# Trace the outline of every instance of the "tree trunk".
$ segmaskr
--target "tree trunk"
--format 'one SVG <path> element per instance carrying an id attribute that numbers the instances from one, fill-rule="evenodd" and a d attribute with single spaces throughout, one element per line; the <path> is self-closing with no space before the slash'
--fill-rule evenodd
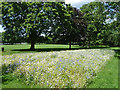
<path id="1" fill-rule="evenodd" d="M 36 44 L 33 42 L 31 42 L 31 45 L 30 50 L 35 50 L 34 45 Z"/>
<path id="2" fill-rule="evenodd" d="M 88 48 L 90 48 L 90 39 L 88 42 Z"/>
<path id="3" fill-rule="evenodd" d="M 69 43 L 69 48 L 71 51 L 71 40 Z"/>

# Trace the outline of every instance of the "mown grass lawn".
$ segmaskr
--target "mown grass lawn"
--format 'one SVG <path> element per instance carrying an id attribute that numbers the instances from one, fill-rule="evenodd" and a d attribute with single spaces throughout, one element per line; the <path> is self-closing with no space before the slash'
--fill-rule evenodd
<path id="1" fill-rule="evenodd" d="M 113 57 L 109 60 L 111 61 L 108 61 L 107 65 L 103 68 L 105 69 L 103 69 L 98 73 L 96 78 L 90 82 L 90 84 L 86 87 L 91 88 L 118 88 L 118 58 L 117 57 Z"/>
<path id="2" fill-rule="evenodd" d="M 41 45 L 37 44 L 35 46 L 35 51 L 31 51 L 29 50 L 30 48 L 30 44 L 19 44 L 17 45 L 1 45 L 1 47 L 4 47 L 4 52 L 2 52 L 2 55 L 9 55 L 17 53 L 29 53 L 42 52 L 55 51 L 68 50 L 69 49 L 69 45 L 57 44 L 39 44 Z M 79 46 L 79 45 L 72 45 L 71 48 L 73 49 L 84 48 Z"/>
<path id="3" fill-rule="evenodd" d="M 17 53 L 30 53 L 43 52 L 58 51 L 65 50 L 69 50 L 69 45 L 61 44 L 49 44 L 39 43 L 41 44 L 36 44 L 35 46 L 35 50 L 33 51 L 28 50 L 30 49 L 30 44 L 24 44 L 10 45 L 0 45 L 2 47 L 4 47 L 4 52 L 2 52 L 2 55 L 11 55 Z M 71 45 L 71 50 L 84 49 L 86 49 L 86 46 L 84 47 L 77 45 Z M 101 45 L 97 46 L 91 46 L 91 49 L 97 49 L 102 48 L 100 49 L 108 48 L 109 50 L 109 46 L 104 45 Z"/>
<path id="4" fill-rule="evenodd" d="M 116 52 L 115 56 L 110 58 L 111 59 L 107 61 L 105 65 L 101 66 L 100 67 L 102 68 L 97 71 L 101 71 L 96 74 L 94 75 L 98 77 L 96 77 L 89 79 L 90 78 L 86 76 L 86 79 L 88 79 L 86 83 L 88 84 L 84 85 L 83 86 L 83 87 L 92 88 L 117 88 L 118 86 L 118 61 L 120 54 L 120 48 L 118 47 L 111 47 L 113 48 L 109 47 L 110 48 L 106 47 L 108 48 L 104 48 L 106 50 L 111 49 L 115 51 Z M 5 52 L 3 52 L 4 57 L 5 56 L 8 55 L 9 58 L 12 54 L 19 53 L 18 55 L 23 53 L 27 53 L 27 51 L 30 55 L 30 53 L 45 51 L 43 52 L 46 53 L 46 50 L 49 49 L 48 51 L 53 51 L 67 50 L 68 46 L 69 45 L 60 45 L 46 44 L 42 44 L 40 45 L 36 45 L 36 49 L 38 50 L 34 51 L 29 51 L 28 50 L 30 46 L 31 45 L 8 45 L 10 46 L 6 45 L 4 46 L 5 48 Z M 42 88 L 51 87 L 47 85 L 47 82 L 45 85 L 41 84 L 42 85 L 34 84 L 33 86 L 33 82 L 28 85 L 26 84 L 28 83 L 21 81 L 24 80 L 22 77 L 20 81 L 20 79 L 16 79 L 19 77 L 15 77 L 11 78 L 13 76 L 12 73 L 8 73 L 8 74 L 3 75 L 3 80 L 4 78 L 2 85 L 3 88 L 32 88 L 30 87 Z M 88 56 L 92 53 L 93 49 L 90 49 L 91 53 L 87 53 L 87 51 L 88 50 L 89 52 L 89 49 L 84 49 L 85 50 L 86 50 L 85 56 L 86 55 L 88 55 Z M 76 45 L 75 45 L 73 46 L 72 47 L 72 48 L 76 49 L 84 50 L 82 49 L 80 49 L 82 48 Z M 80 56 L 76 53 L 77 54 L 73 53 L 72 54 L 68 55 L 67 55 L 69 59 L 70 55 L 76 56 L 74 55 Z M 72 71 L 75 71 L 77 69 L 73 67 L 75 66 L 73 63 L 72 67 L 71 64 L 67 64 L 69 65 L 73 68 L 76 69 Z M 51 56 L 53 57 L 50 56 L 50 58 L 59 58 L 55 55 Z M 66 84 L 69 84 L 65 87 L 71 87 L 73 86 L 69 83 Z M 33 55 L 34 56 L 36 56 L 37 53 Z M 92 69 L 91 71 L 88 73 L 92 73 Z M 63 81 L 65 82 L 69 82 L 69 80 L 67 81 Z M 96 57 L 97 53 L 96 55 L 93 57 Z M 84 67 L 86 66 L 88 65 L 84 65 Z M 54 68 L 58 68 L 60 67 L 56 67 Z M 103 51 L 103 47 L 102 46 L 102 49 Z M 83 58 L 88 57 L 86 56 Z M 22 49 L 22 51 L 19 50 Z M 104 55 L 105 54 L 101 55 L 104 56 Z M 72 75 L 73 74 L 68 74 L 71 75 Z M 79 81 L 78 79 L 77 83 Z M 30 59 L 31 55 L 29 58 Z M 98 65 L 100 64 L 95 64 Z M 77 72 L 80 70 L 76 71 Z M 99 48 L 98 46 L 97 48 Z M 51 52 L 53 53 L 55 52 Z M 74 62 L 73 60 L 72 62 Z M 27 61 L 26 63 L 28 63 Z M 69 69 L 68 67 L 67 69 Z M 73 76 L 69 76 L 71 77 Z M 65 78 L 67 78 L 66 76 Z M 18 51 L 15 51 L 16 50 Z M 39 51 L 40 50 L 42 51 Z M 26 67 L 26 64 L 25 65 Z M 77 65 L 78 66 L 78 63 Z"/>
<path id="5" fill-rule="evenodd" d="M 120 57 L 120 47 L 109 47 L 111 48 L 107 48 L 115 51 L 115 53 L 114 57 L 112 57 L 103 70 L 102 69 L 100 73 L 98 73 L 97 78 L 96 78 L 93 80 L 92 80 L 91 84 L 88 85 L 88 88 L 118 88 L 119 86 L 118 80 L 119 82 L 118 78 L 119 80 L 118 76 L 119 78 L 118 70 L 119 72 L 119 67 L 120 61 L 119 63 Z"/>

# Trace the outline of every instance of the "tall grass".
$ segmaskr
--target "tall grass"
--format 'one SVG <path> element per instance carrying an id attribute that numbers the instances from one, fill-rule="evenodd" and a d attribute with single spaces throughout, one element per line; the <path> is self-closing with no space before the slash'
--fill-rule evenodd
<path id="1" fill-rule="evenodd" d="M 2 62 L 2 74 L 5 75 L 10 74 L 10 73 L 15 77 L 16 77 L 20 80 L 24 80 L 25 83 L 32 86 L 32 85 L 36 85 L 40 87 L 53 88 L 82 88 L 87 87 L 88 83 L 94 78 L 95 78 L 97 73 L 101 70 L 113 55 L 115 54 L 113 50 L 109 50 L 93 49 L 89 49 L 85 50 L 75 50 L 63 51 L 57 52 L 59 51 L 51 52 L 44 52 L 36 53 L 22 54 L 18 54 L 8 55 L 2 56 L 3 61 Z"/>

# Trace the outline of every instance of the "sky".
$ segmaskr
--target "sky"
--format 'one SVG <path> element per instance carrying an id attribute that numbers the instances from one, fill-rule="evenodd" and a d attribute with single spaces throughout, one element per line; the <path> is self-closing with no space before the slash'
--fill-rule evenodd
<path id="1" fill-rule="evenodd" d="M 93 0 L 65 0 L 66 5 L 67 4 L 71 4 L 72 7 L 77 7 L 75 8 L 80 9 L 81 6 L 90 2 L 95 1 Z M 0 32 L 3 32 L 4 30 L 2 27 L 2 25 L 0 25 Z"/>
<path id="2" fill-rule="evenodd" d="M 81 6 L 90 2 L 95 1 L 93 0 L 65 0 L 66 5 L 67 4 L 71 4 L 72 6 L 78 8 L 76 9 L 80 9 Z"/>
<path id="3" fill-rule="evenodd" d="M 0 32 L 3 32 L 4 31 L 2 27 L 2 25 L 0 25 Z"/>

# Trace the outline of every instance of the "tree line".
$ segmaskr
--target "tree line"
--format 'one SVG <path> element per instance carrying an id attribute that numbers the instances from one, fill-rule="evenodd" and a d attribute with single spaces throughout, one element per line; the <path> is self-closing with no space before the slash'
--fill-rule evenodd
<path id="1" fill-rule="evenodd" d="M 80 45 L 86 46 L 87 45 L 89 49 L 91 45 L 97 45 L 101 44 L 113 46 L 120 46 L 120 18 L 120 2 L 93 2 L 86 4 L 85 4 L 79 9 L 77 9 L 73 7 L 69 4 L 65 4 L 64 2 L 3 2 L 2 5 L 2 20 L 3 20 L 2 24 L 5 30 L 6 31 L 2 33 L 2 39 L 3 43 L 6 42 L 12 43 L 17 42 L 26 42 L 31 43 L 31 45 L 30 49 L 32 50 L 36 49 L 34 47 L 35 43 L 41 42 L 56 43 L 69 43 L 69 48 L 71 48 L 71 43 L 76 43 Z"/>

